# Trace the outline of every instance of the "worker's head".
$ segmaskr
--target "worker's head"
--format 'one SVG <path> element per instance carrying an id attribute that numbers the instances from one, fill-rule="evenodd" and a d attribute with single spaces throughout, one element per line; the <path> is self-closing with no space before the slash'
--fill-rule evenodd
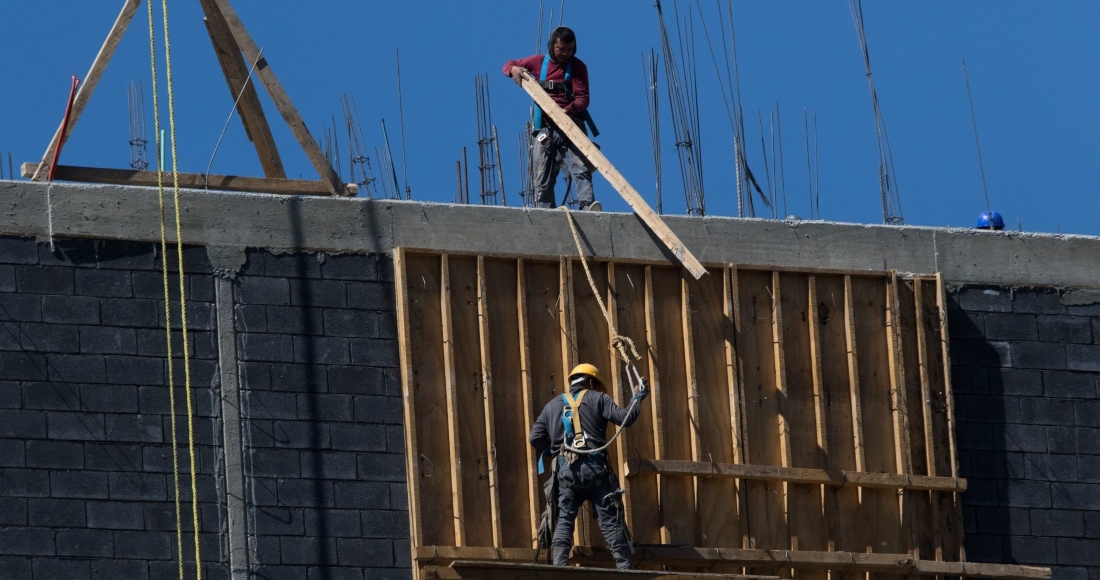
<path id="1" fill-rule="evenodd" d="M 576 53 L 576 38 L 574 32 L 568 27 L 560 26 L 552 31 L 548 41 L 548 53 L 555 62 L 563 63 L 571 59 Z"/>
<path id="2" fill-rule="evenodd" d="M 569 380 L 571 388 L 579 385 L 583 388 L 599 388 L 603 385 L 598 368 L 591 364 L 583 363 L 576 366 L 570 373 Z"/>

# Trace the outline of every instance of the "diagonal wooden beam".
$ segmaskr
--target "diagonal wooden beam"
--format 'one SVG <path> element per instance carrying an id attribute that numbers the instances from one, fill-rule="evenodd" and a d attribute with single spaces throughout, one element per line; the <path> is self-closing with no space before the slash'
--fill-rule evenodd
<path id="1" fill-rule="evenodd" d="M 327 184 L 332 194 L 342 196 L 349 195 L 348 191 L 308 130 L 301 116 L 283 87 L 274 74 L 265 58 L 261 58 L 259 49 L 247 31 L 228 0 L 213 0 L 217 9 L 223 16 L 231 34 L 249 62 L 257 62 L 256 72 L 286 122 L 323 181 Z"/>
<path id="2" fill-rule="evenodd" d="M 40 181 L 46 178 L 54 152 L 65 142 L 72 133 L 75 126 L 132 19 L 142 0 L 126 0 L 120 13 L 75 96 L 68 124 L 62 136 L 63 125 L 59 126 L 32 176 L 32 180 Z"/>
<path id="3" fill-rule="evenodd" d="M 217 9 L 212 0 L 200 0 L 205 16 L 204 21 L 218 60 L 226 79 L 231 96 L 237 103 L 237 109 L 249 140 L 254 144 L 266 178 L 286 179 L 285 170 L 256 90 L 255 84 L 249 81 L 249 66 L 242 57 L 240 47 L 234 39 L 222 13 Z"/>
<path id="4" fill-rule="evenodd" d="M 690 251 L 601 152 L 575 123 L 551 98 L 530 75 L 524 72 L 521 85 L 531 96 L 539 107 L 547 114 L 592 166 L 604 176 L 645 223 L 662 241 L 672 253 L 697 280 L 706 274 L 706 270 Z"/>

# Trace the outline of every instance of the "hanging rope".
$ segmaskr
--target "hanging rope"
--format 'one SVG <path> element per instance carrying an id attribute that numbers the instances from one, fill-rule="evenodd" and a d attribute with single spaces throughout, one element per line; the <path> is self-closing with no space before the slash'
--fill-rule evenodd
<path id="1" fill-rule="evenodd" d="M 171 149 L 180 307 L 188 430 L 188 445 L 189 451 L 196 574 L 198 580 L 202 578 L 202 567 L 199 537 L 196 461 L 194 441 L 193 409 L 190 376 L 185 281 L 183 258 L 179 183 L 174 112 L 174 94 L 172 81 L 168 7 L 167 0 L 162 0 L 162 4 Z M 163 173 L 163 159 L 158 156 L 157 171 L 162 264 L 162 276 L 164 294 L 170 404 L 174 494 L 179 578 L 184 579 L 179 474 L 178 445 L 175 400 L 175 384 L 172 346 L 170 296 L 168 275 Z M 155 130 L 158 151 L 162 151 L 155 44 L 155 31 L 152 0 L 148 4 L 148 25 L 149 29 Z"/>

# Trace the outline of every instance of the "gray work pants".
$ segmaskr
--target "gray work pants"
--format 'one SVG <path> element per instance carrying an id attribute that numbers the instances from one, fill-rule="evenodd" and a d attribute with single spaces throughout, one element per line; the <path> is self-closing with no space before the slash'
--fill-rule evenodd
<path id="1" fill-rule="evenodd" d="M 598 525 L 615 559 L 618 569 L 632 569 L 621 500 L 615 492 L 619 489 L 618 478 L 609 466 L 605 454 L 582 456 L 571 464 L 559 454 L 557 475 L 558 481 L 558 518 L 552 540 L 554 565 L 566 565 L 572 547 L 575 522 L 579 509 L 585 501 L 590 501 L 596 512 Z"/>
<path id="2" fill-rule="evenodd" d="M 586 209 L 594 200 L 594 194 L 590 171 L 583 159 L 564 135 L 561 130 L 553 126 L 547 126 L 537 133 L 533 149 L 534 190 L 537 208 L 556 208 L 555 185 L 560 170 L 564 169 L 572 183 L 573 190 L 581 210 Z M 540 134 L 546 134 L 546 139 L 539 140 Z"/>

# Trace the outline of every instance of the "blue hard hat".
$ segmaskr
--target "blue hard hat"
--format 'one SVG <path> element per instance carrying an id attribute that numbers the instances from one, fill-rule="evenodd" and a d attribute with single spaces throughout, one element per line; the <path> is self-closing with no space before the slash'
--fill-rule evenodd
<path id="1" fill-rule="evenodd" d="M 978 218 L 976 228 L 981 229 L 1003 230 L 1005 226 L 1002 216 L 997 211 L 987 211 L 981 213 Z"/>

